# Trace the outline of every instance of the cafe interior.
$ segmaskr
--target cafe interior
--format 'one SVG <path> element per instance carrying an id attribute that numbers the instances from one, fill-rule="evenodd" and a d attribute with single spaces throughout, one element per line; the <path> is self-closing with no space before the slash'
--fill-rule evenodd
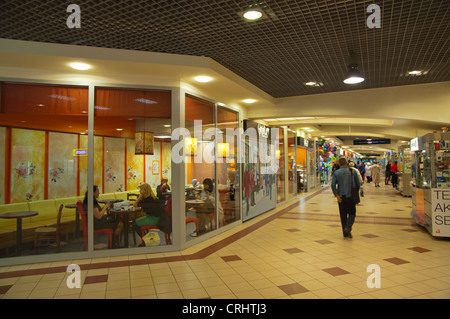
<path id="1" fill-rule="evenodd" d="M 172 148 L 180 140 L 174 140 L 171 135 L 174 122 L 174 105 L 172 89 L 65 85 L 44 83 L 1 81 L 0 138 L 4 156 L 0 156 L 0 259 L 21 258 L 34 260 L 67 254 L 92 255 L 174 251 L 201 241 L 241 222 L 240 175 L 236 159 L 238 155 L 238 138 L 218 144 L 216 155 L 222 159 L 211 163 L 195 160 L 198 153 L 217 142 L 215 137 L 194 138 L 194 120 L 201 120 L 202 132 L 210 128 L 217 128 L 218 134 L 224 134 L 227 128 L 235 129 L 239 127 L 240 111 L 188 94 L 182 96 L 185 118 L 176 117 L 178 123 L 184 123 L 192 137 L 185 139 L 184 160 L 180 165 L 172 162 Z M 147 213 L 137 208 L 142 184 L 148 184 L 163 207 L 166 225 L 141 225 L 137 221 Z M 97 185 L 99 192 L 96 202 L 108 220 L 116 222 L 114 227 L 102 229 L 94 226 L 94 189 L 88 185 Z M 116 231 L 119 223 L 123 229 L 119 235 Z"/>

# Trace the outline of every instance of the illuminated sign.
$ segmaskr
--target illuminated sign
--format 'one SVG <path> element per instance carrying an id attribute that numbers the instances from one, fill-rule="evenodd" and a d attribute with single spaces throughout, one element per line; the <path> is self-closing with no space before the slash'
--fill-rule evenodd
<path id="1" fill-rule="evenodd" d="M 411 152 L 418 151 L 419 149 L 419 144 L 418 137 L 415 138 L 410 141 Z"/>
<path id="2" fill-rule="evenodd" d="M 86 149 L 73 149 L 73 156 L 87 156 L 88 154 L 88 150 Z"/>

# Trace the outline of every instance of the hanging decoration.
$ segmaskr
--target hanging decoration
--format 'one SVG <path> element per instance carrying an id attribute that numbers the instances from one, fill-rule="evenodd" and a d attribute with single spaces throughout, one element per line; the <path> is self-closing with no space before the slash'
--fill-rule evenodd
<path id="1" fill-rule="evenodd" d="M 140 131 L 135 133 L 135 155 L 154 155 L 154 133 L 152 132 Z"/>

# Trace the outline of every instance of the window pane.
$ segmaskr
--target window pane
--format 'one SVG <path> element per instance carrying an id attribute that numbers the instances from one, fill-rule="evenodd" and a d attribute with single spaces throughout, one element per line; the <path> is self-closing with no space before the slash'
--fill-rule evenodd
<path id="1" fill-rule="evenodd" d="M 220 205 L 223 211 L 223 219 L 219 221 L 219 225 L 224 225 L 240 219 L 240 188 L 239 181 L 240 175 L 238 159 L 238 139 L 237 134 L 227 134 L 227 132 L 237 132 L 239 125 L 239 115 L 238 113 L 219 106 L 217 110 L 217 128 L 223 133 L 221 144 L 218 140 L 217 156 L 218 158 L 217 162 L 218 188 Z"/>
<path id="2" fill-rule="evenodd" d="M 88 147 L 81 144 L 88 127 L 88 89 L 84 87 L 72 87 L 49 85 L 1 83 L 2 108 L 0 114 L 0 199 L 0 224 L 0 257 L 23 255 L 49 254 L 57 252 L 68 252 L 83 251 L 84 243 L 82 217 L 77 209 L 77 201 L 82 200 L 86 186 L 82 181 L 87 179 L 87 170 L 83 169 L 84 156 L 79 151 L 86 151 Z M 19 214 L 24 214 L 28 217 L 19 219 Z"/>
<path id="3" fill-rule="evenodd" d="M 171 178 L 171 91 L 106 88 L 97 88 L 95 102 L 95 150 L 94 179 L 98 189 L 94 211 L 95 249 L 108 249 L 112 246 L 122 248 L 142 246 L 155 246 L 171 244 L 171 221 L 166 218 L 172 214 L 171 205 L 172 198 L 170 190 Z"/>
<path id="4" fill-rule="evenodd" d="M 191 239 L 217 228 L 217 220 L 223 220 L 223 216 L 217 216 L 217 212 L 222 213 L 220 209 L 218 211 L 217 206 L 222 204 L 216 202 L 215 193 L 216 188 L 215 177 L 215 166 L 214 162 L 215 158 L 214 149 L 215 137 L 213 134 L 209 134 L 214 127 L 214 104 L 191 96 L 187 95 L 185 101 L 185 112 L 186 116 L 185 121 L 185 126 L 189 130 L 191 138 L 185 141 L 190 144 L 186 147 L 186 225 L 186 230 L 187 240 Z"/>

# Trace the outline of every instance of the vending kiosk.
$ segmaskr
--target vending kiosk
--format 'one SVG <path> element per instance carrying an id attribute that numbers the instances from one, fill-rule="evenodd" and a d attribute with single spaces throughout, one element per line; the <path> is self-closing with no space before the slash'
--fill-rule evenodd
<path id="1" fill-rule="evenodd" d="M 412 179 L 411 183 L 412 203 L 412 210 L 411 214 L 417 223 L 425 227 L 432 236 L 441 237 L 450 237 L 450 133 L 444 132 L 442 133 L 433 133 L 411 140 L 411 151 L 413 155 L 411 170 Z"/>

